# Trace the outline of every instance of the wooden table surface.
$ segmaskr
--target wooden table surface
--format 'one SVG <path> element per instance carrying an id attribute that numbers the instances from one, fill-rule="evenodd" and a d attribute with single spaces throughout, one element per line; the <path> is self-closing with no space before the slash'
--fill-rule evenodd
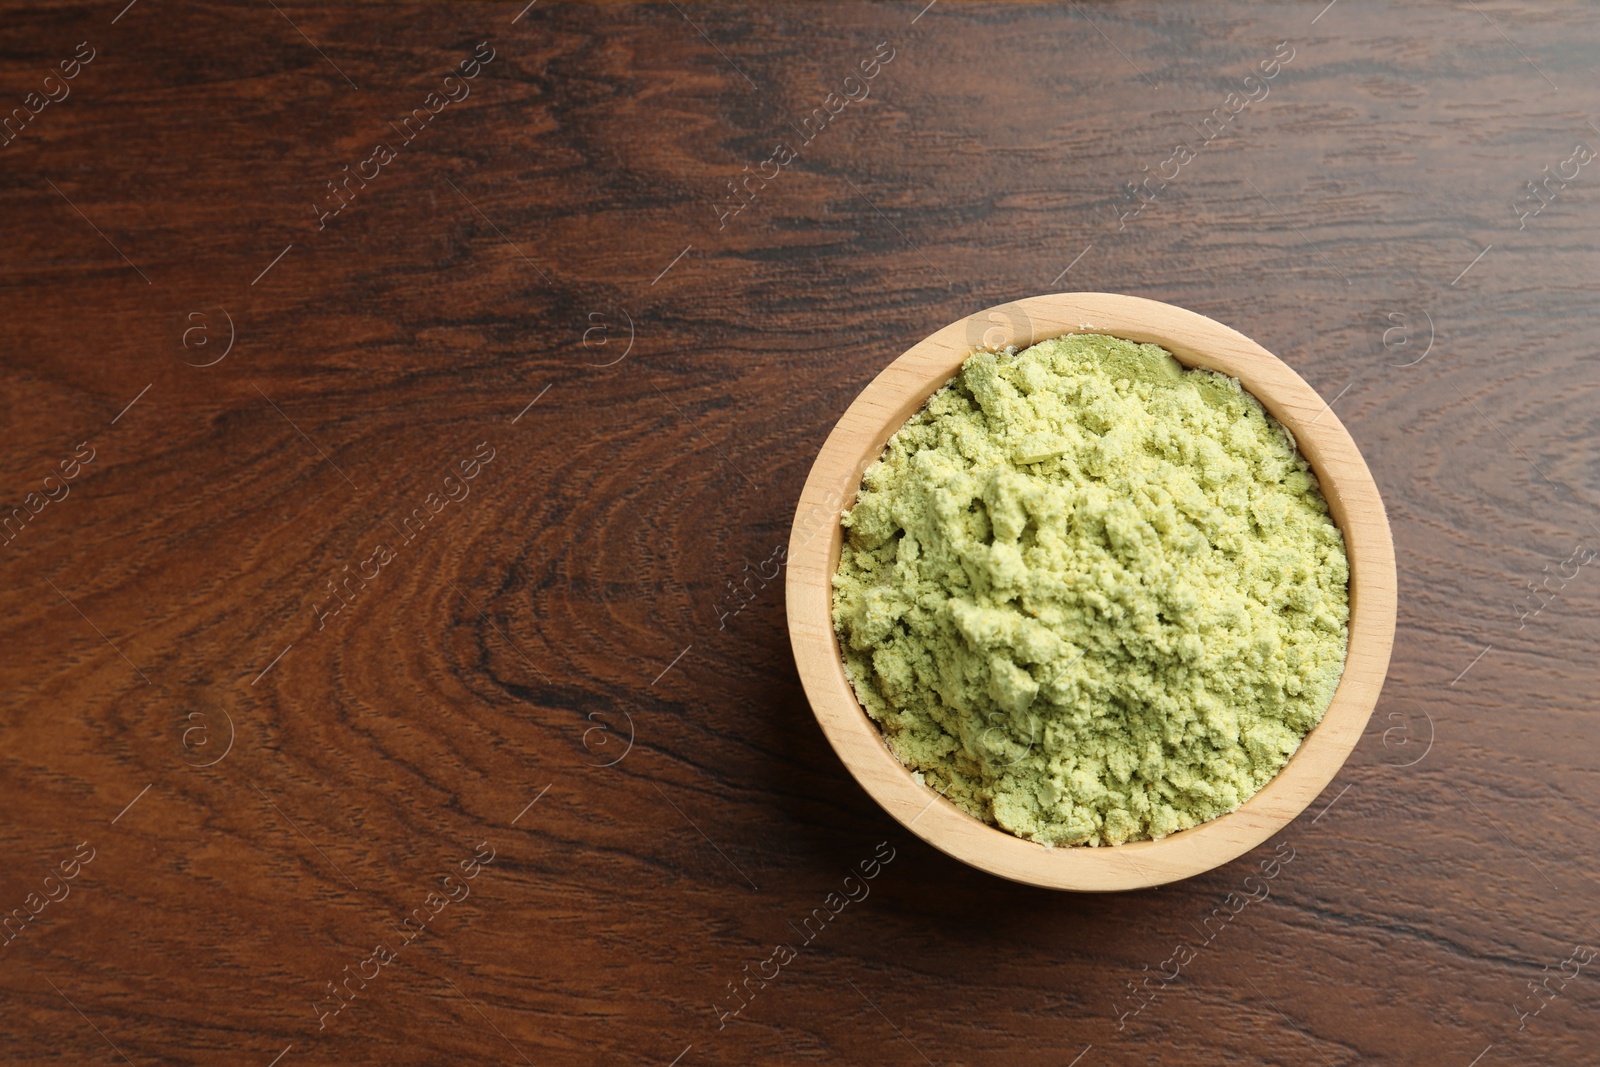
<path id="1" fill-rule="evenodd" d="M 1593 825 L 1600 809 L 1596 309 L 1600 13 L 1515 3 L 964 6 L 717 6 L 160 4 L 116 0 L 5 11 L 2 162 L 4 703 L 0 718 L 0 1059 L 17 1064 L 1128 1064 L 1593 1064 L 1600 990 Z M 1386 496 L 1400 565 L 1395 660 L 1368 733 L 1325 796 L 1271 843 L 1212 873 L 1150 892 L 1088 897 L 1021 888 L 951 862 L 890 821 L 851 780 L 823 739 L 796 681 L 785 630 L 780 549 L 811 458 L 848 401 L 897 353 L 950 320 L 1011 298 L 1061 290 L 1126 292 L 1181 304 L 1241 329 L 1298 368 L 1349 426 Z"/>

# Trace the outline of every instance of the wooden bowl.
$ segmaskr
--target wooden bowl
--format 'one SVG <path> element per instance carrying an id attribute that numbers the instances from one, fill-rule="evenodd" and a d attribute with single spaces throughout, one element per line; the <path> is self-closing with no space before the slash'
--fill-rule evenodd
<path id="1" fill-rule="evenodd" d="M 1149 299 L 1098 293 L 1067 293 L 1016 300 L 954 322 L 913 346 L 881 372 L 851 404 L 824 444 L 802 491 L 789 544 L 786 587 L 788 623 L 799 675 L 823 732 L 852 775 L 891 816 L 931 845 L 965 863 L 1015 881 L 1051 888 L 1081 891 L 1116 891 L 1152 886 L 1192 876 L 1229 862 L 1267 839 L 1301 813 L 1330 783 L 1361 736 L 1382 686 L 1391 652 L 1396 614 L 1396 577 L 1392 540 L 1382 501 L 1364 460 L 1337 416 L 1316 392 L 1286 364 L 1241 333 L 1196 313 Z M 1080 332 L 1101 333 L 1164 347 L 1185 365 L 1212 369 L 1238 379 L 1294 436 L 1313 469 L 1345 542 L 1350 568 L 1348 648 L 1342 677 L 1326 714 L 1275 778 L 1236 811 L 1164 838 L 1109 846 L 1044 846 L 987 825 L 917 781 L 890 751 L 878 726 L 867 716 L 848 682 L 831 615 L 831 581 L 842 552 L 841 512 L 853 503 L 864 470 L 879 458 L 889 437 L 979 348 L 1024 347 L 1045 339 Z"/>

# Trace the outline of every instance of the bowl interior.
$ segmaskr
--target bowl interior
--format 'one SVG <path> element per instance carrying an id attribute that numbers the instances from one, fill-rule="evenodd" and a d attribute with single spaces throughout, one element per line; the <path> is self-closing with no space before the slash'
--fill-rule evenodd
<path id="1" fill-rule="evenodd" d="M 1328 404 L 1286 364 L 1243 335 L 1199 314 L 1156 301 L 1110 294 L 1072 293 L 1022 299 L 958 320 L 909 349 L 876 377 L 848 408 L 823 446 L 801 494 L 789 546 L 786 591 L 790 633 L 800 677 L 823 732 L 857 781 L 901 824 L 947 854 L 1002 877 L 1051 888 L 1098 892 L 1138 888 L 1189 877 L 1227 862 L 1259 844 L 1299 814 L 1328 785 L 1362 734 L 1382 685 L 1392 647 L 1396 590 L 1392 541 L 1381 499 L 1360 452 Z M 1278 775 L 1236 811 L 1161 839 L 1101 847 L 1040 845 L 983 823 L 918 782 L 890 751 L 877 725 L 866 715 L 849 684 L 831 620 L 831 580 L 842 550 L 841 512 L 850 506 L 865 469 L 877 460 L 890 436 L 958 371 L 965 358 L 977 349 L 1026 345 L 1071 333 L 1101 333 L 1162 346 L 1186 366 L 1208 368 L 1238 379 L 1291 433 L 1316 474 L 1333 519 L 1343 533 L 1350 566 L 1350 618 L 1345 669 L 1328 710 Z"/>

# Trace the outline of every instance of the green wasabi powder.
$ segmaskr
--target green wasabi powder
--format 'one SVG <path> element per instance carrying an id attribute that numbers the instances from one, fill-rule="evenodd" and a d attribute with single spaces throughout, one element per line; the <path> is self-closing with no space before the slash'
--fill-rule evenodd
<path id="1" fill-rule="evenodd" d="M 895 754 L 927 784 L 973 815 L 1021 837 L 1049 844 L 1112 844 L 1170 834 L 1238 809 L 1282 768 L 1329 705 L 1343 669 L 1348 623 L 1348 565 L 1344 545 L 1311 471 L 1286 430 L 1235 380 L 1204 370 L 1185 370 L 1165 349 L 1085 333 L 1042 342 L 1020 352 L 979 352 L 892 437 L 842 521 L 847 532 L 834 586 L 834 620 L 854 690 Z"/>

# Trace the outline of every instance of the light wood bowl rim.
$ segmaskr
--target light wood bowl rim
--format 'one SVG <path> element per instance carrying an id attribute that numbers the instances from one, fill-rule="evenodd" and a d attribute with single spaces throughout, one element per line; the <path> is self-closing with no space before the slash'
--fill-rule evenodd
<path id="1" fill-rule="evenodd" d="M 1148 887 L 1190 877 L 1229 862 L 1263 842 L 1302 812 L 1329 785 L 1360 738 L 1381 690 L 1392 648 L 1396 613 L 1396 571 L 1391 534 L 1379 491 L 1355 443 L 1328 404 L 1287 364 L 1245 335 L 1198 313 L 1147 298 L 1101 293 L 1062 293 L 1021 299 L 977 312 L 936 331 L 894 360 L 852 402 L 823 445 L 802 490 L 789 542 L 786 587 L 788 625 L 800 680 L 823 732 L 853 777 L 897 821 L 928 843 L 962 862 L 1011 880 L 1048 888 L 1079 891 L 1116 891 Z M 1090 331 L 1160 345 L 1187 366 L 1207 367 L 1235 378 L 1290 430 L 1316 475 L 1346 544 L 1350 567 L 1350 624 L 1344 673 L 1324 717 L 1281 771 L 1239 810 L 1161 839 L 1101 847 L 1040 845 L 987 825 L 917 781 L 889 750 L 878 726 L 866 715 L 847 680 L 831 617 L 831 583 L 842 545 L 841 512 L 853 502 L 863 470 L 878 458 L 889 437 L 979 348 L 1024 347 L 1047 338 Z"/>

